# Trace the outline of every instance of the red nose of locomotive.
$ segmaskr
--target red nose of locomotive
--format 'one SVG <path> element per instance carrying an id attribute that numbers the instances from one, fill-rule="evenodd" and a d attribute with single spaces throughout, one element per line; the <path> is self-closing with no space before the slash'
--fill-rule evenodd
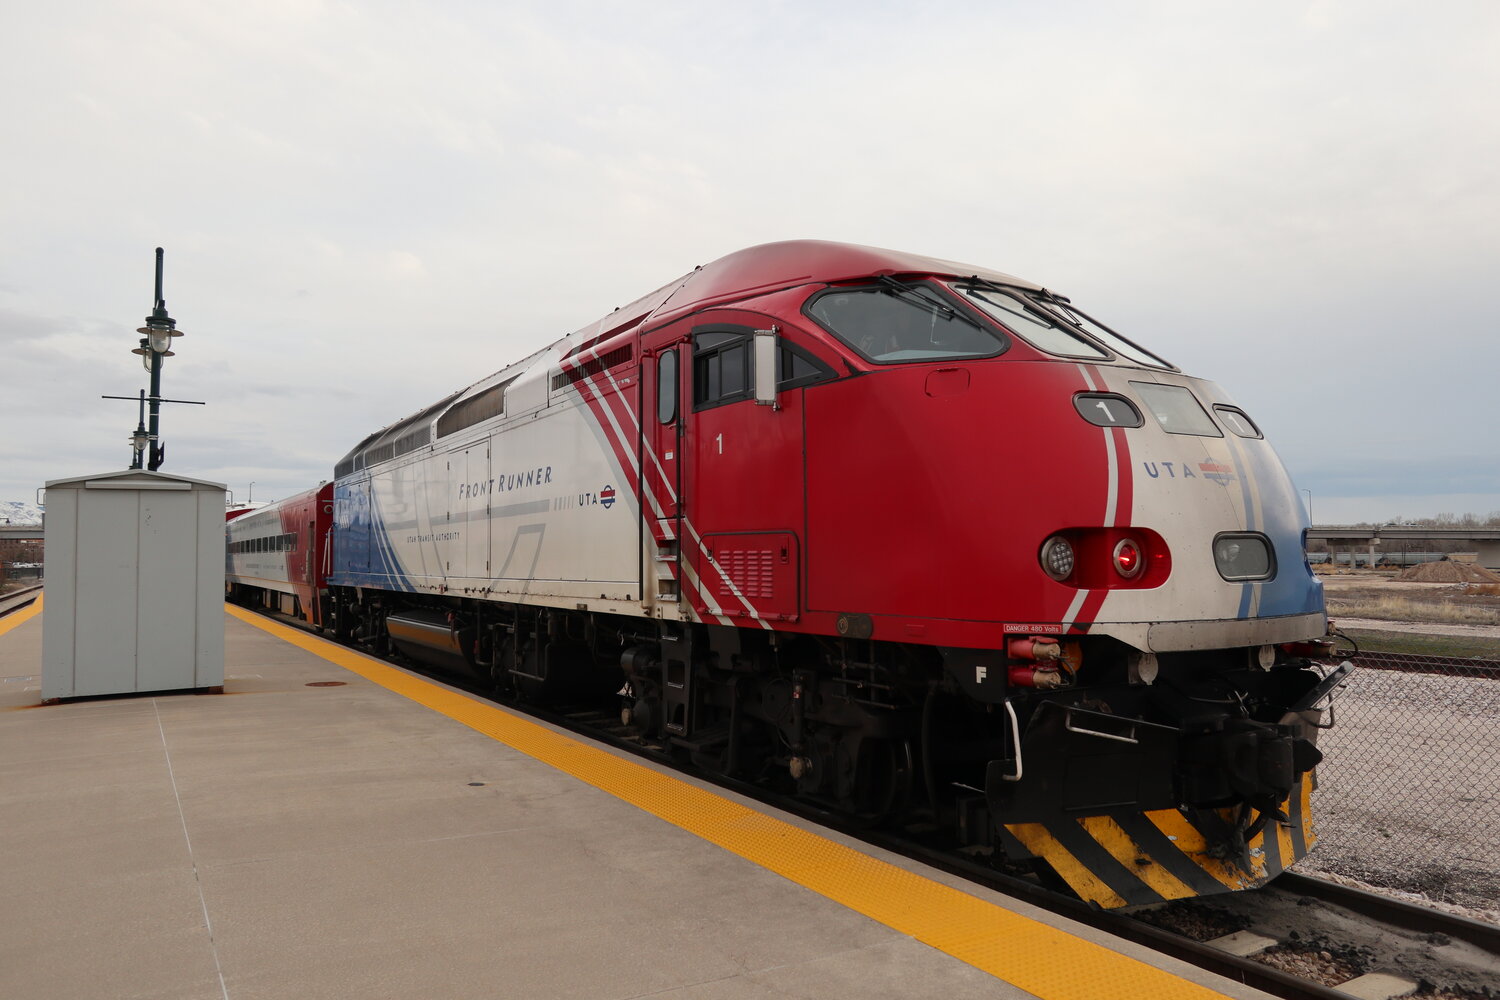
<path id="1" fill-rule="evenodd" d="M 921 635 L 943 644 L 949 674 L 968 696 L 991 706 L 992 755 L 984 779 L 986 803 L 1008 854 L 1049 866 L 1084 897 L 1110 907 L 1259 885 L 1309 850 L 1308 774 L 1321 759 L 1310 723 L 1343 675 L 1281 651 L 1278 645 L 1324 633 L 1321 591 L 1302 559 L 1300 506 L 1290 480 L 1252 422 L 1213 385 L 1172 372 L 1058 360 L 1018 340 L 1002 356 L 899 365 L 865 357 L 869 374 L 808 393 L 809 549 L 827 559 L 809 563 L 811 605 L 868 610 L 878 635 Z M 881 441 L 877 452 L 849 447 L 852 440 Z"/>

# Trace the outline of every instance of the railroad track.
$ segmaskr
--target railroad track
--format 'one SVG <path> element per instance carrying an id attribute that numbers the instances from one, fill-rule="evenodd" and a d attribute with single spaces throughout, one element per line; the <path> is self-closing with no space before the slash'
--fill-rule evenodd
<path id="1" fill-rule="evenodd" d="M 1286 1000 L 1349 1000 L 1351 994 L 1337 988 L 1363 976 L 1389 977 L 1393 997 L 1420 987 L 1434 987 L 1477 998 L 1500 978 L 1500 927 L 1364 890 L 1288 872 L 1263 889 L 1157 905 L 1128 912 L 1099 910 L 1047 888 L 1035 879 L 999 870 L 983 858 L 942 848 L 919 832 L 869 828 L 847 815 L 706 770 L 685 765 L 664 747 L 632 735 L 614 711 L 598 706 L 562 706 L 546 709 L 502 698 L 471 679 L 432 672 L 394 656 L 391 661 L 582 736 L 671 767 L 867 843 L 1144 946 Z M 261 612 L 283 623 L 307 628 L 306 624 L 280 614 Z M 1366 979 L 1360 986 L 1377 990 L 1359 995 L 1376 996 L 1381 983 Z"/>
<path id="2" fill-rule="evenodd" d="M 41 595 L 44 586 L 39 584 L 34 586 L 10 592 L 0 597 L 0 618 L 32 603 Z"/>
<path id="3" fill-rule="evenodd" d="M 1210 960 L 1209 951 L 1219 951 L 1228 956 L 1220 968 L 1247 969 L 1247 975 L 1225 974 L 1280 996 L 1348 997 L 1350 990 L 1360 996 L 1391 997 L 1436 989 L 1447 995 L 1479 998 L 1500 979 L 1500 927 L 1366 890 L 1288 871 L 1262 890 L 1158 906 L 1133 914 L 1132 918 L 1194 942 L 1183 949 Z M 1251 963 L 1278 972 L 1269 978 L 1251 967 Z M 1186 960 L 1212 967 L 1189 954 Z"/>
<path id="4" fill-rule="evenodd" d="M 1482 677 L 1500 679 L 1500 660 L 1476 657 L 1472 658 L 1372 651 L 1362 651 L 1347 655 L 1360 668 L 1423 673 L 1435 673 L 1453 676 Z"/>

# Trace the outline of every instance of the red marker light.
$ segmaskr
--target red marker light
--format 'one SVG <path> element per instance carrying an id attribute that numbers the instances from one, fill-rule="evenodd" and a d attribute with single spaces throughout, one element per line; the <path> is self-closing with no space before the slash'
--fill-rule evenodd
<path id="1" fill-rule="evenodd" d="M 1123 539 L 1116 545 L 1113 555 L 1114 567 L 1121 577 L 1128 579 L 1135 577 L 1141 571 L 1143 564 L 1142 553 L 1137 543 L 1130 539 Z"/>

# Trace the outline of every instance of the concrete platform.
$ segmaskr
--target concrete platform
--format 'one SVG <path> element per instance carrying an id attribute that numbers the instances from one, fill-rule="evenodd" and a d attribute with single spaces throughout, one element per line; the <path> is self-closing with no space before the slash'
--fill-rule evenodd
<path id="1" fill-rule="evenodd" d="M 1262 997 L 1259 993 L 638 761 L 590 746 L 462 693 L 277 626 L 226 617 L 226 693 L 135 696 L 40 707 L 41 621 L 0 618 L 0 998 L 423 998 L 917 998 Z"/>

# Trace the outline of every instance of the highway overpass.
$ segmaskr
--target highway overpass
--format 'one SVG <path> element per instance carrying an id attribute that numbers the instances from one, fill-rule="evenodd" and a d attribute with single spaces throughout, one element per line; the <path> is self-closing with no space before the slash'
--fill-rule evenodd
<path id="1" fill-rule="evenodd" d="M 1372 566 L 1381 549 L 1389 551 L 1392 543 L 1402 543 L 1415 541 L 1458 541 L 1478 553 L 1478 563 L 1487 568 L 1500 568 L 1500 527 L 1424 527 L 1407 525 L 1355 526 L 1324 525 L 1312 527 L 1308 533 L 1308 541 L 1325 541 L 1333 548 L 1368 549 Z"/>

